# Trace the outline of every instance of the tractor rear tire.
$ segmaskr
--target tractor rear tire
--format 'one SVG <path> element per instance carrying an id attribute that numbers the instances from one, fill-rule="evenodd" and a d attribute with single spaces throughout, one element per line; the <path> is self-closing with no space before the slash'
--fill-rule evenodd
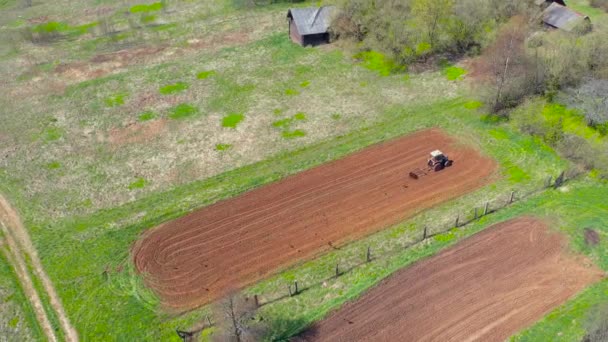
<path id="1" fill-rule="evenodd" d="M 445 167 L 451 167 L 453 164 L 453 160 L 448 160 L 447 162 L 446 160 Z"/>
<path id="2" fill-rule="evenodd" d="M 434 171 L 436 172 L 440 171 L 444 169 L 444 165 L 441 163 L 437 163 L 434 167 Z"/>

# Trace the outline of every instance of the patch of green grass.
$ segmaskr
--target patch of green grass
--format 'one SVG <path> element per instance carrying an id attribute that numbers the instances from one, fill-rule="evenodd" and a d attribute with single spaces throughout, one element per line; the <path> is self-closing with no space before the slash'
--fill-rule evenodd
<path id="1" fill-rule="evenodd" d="M 170 84 L 163 86 L 159 87 L 159 92 L 163 95 L 167 95 L 176 93 L 184 91 L 188 89 L 189 87 L 188 83 L 182 82 L 178 82 L 176 83 Z"/>
<path id="2" fill-rule="evenodd" d="M 211 77 L 217 74 L 216 73 L 214 70 L 210 70 L 208 71 L 202 71 L 197 74 L 197 78 L 201 80 L 203 80 Z"/>
<path id="3" fill-rule="evenodd" d="M 443 68 L 442 72 L 447 79 L 451 81 L 459 80 L 463 79 L 467 72 L 465 69 L 455 66 L 448 66 L 444 68 Z"/>
<path id="4" fill-rule="evenodd" d="M 358 53 L 354 57 L 361 60 L 364 67 L 370 70 L 375 71 L 382 76 L 388 76 L 392 74 L 404 72 L 405 71 L 405 67 L 397 63 L 388 57 L 381 53 L 377 51 L 366 51 Z"/>
<path id="5" fill-rule="evenodd" d="M 291 88 L 287 88 L 289 89 L 285 89 L 284 94 L 290 96 L 295 96 L 300 94 L 299 91 L 296 90 Z"/>
<path id="6" fill-rule="evenodd" d="M 483 103 L 479 101 L 469 101 L 464 104 L 465 109 L 476 110 L 482 107 L 483 105 Z"/>
<path id="7" fill-rule="evenodd" d="M 151 111 L 145 111 L 138 116 L 138 120 L 142 122 L 151 120 L 156 118 L 157 116 L 155 112 Z"/>
<path id="8" fill-rule="evenodd" d="M 57 161 L 54 161 L 47 164 L 46 163 L 46 168 L 49 170 L 55 170 L 61 168 L 61 163 Z"/>
<path id="9" fill-rule="evenodd" d="M 440 234 L 434 237 L 435 240 L 441 242 L 449 242 L 457 238 L 457 229 L 453 229 L 455 230 L 452 230 L 442 234 Z"/>
<path id="10" fill-rule="evenodd" d="M 332 113 L 330 117 L 334 120 L 340 120 L 342 118 L 341 114 L 337 113 L 334 113 L 333 115 Z"/>
<path id="11" fill-rule="evenodd" d="M 42 133 L 42 139 L 45 141 L 49 142 L 58 140 L 62 137 L 64 132 L 61 128 L 52 126 L 51 127 L 47 127 Z"/>
<path id="12" fill-rule="evenodd" d="M 306 136 L 306 132 L 302 130 L 298 129 L 291 131 L 283 131 L 282 133 L 282 137 L 286 139 L 293 139 L 302 137 Z"/>
<path id="13" fill-rule="evenodd" d="M 132 6 L 129 10 L 132 13 L 143 13 L 157 11 L 162 10 L 163 6 L 162 2 L 154 2 L 156 3 L 146 4 L 140 4 Z"/>
<path id="14" fill-rule="evenodd" d="M 190 104 L 186 103 L 182 103 L 172 108 L 168 116 L 172 119 L 177 119 L 175 120 L 190 118 L 198 115 L 199 114 L 199 110 L 197 108 Z"/>
<path id="15" fill-rule="evenodd" d="M 273 127 L 280 128 L 289 128 L 291 125 L 293 121 L 293 119 L 291 118 L 285 118 L 273 122 L 272 125 Z"/>
<path id="16" fill-rule="evenodd" d="M 240 113 L 231 113 L 222 118 L 222 126 L 226 128 L 236 128 L 239 123 L 244 120 L 245 116 L 244 114 Z"/>
<path id="17" fill-rule="evenodd" d="M 297 120 L 302 121 L 307 119 L 306 114 L 302 112 L 300 112 L 296 113 L 293 117 L 293 119 Z"/>
<path id="18" fill-rule="evenodd" d="M 231 144 L 217 144 L 215 147 L 216 150 L 219 151 L 225 151 L 233 147 L 232 146 Z"/>
<path id="19" fill-rule="evenodd" d="M 141 189 L 145 187 L 148 183 L 146 179 L 142 178 L 138 178 L 138 179 L 128 185 L 128 189 L 131 190 Z"/>
<path id="20" fill-rule="evenodd" d="M 125 98 L 129 95 L 125 93 L 120 93 L 107 97 L 104 101 L 107 107 L 115 107 L 123 105 L 125 102 Z"/>
<path id="21" fill-rule="evenodd" d="M 32 32 L 37 33 L 57 33 L 66 31 L 70 28 L 68 24 L 63 22 L 50 21 L 48 22 L 42 23 L 34 26 L 31 28 Z"/>
<path id="22" fill-rule="evenodd" d="M 310 81 L 304 81 L 300 83 L 300 87 L 304 88 L 309 87 L 310 83 L 311 85 Z"/>

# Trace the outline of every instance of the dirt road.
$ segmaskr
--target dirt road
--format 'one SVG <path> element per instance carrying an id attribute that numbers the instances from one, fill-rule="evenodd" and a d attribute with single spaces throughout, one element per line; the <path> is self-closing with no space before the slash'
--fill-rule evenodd
<path id="1" fill-rule="evenodd" d="M 226 289 L 241 288 L 270 275 L 301 260 L 308 259 L 336 245 L 358 239 L 401 221 L 417 212 L 474 190 L 489 182 L 496 169 L 496 164 L 473 149 L 460 144 L 439 130 L 434 129 L 415 133 L 409 136 L 371 147 L 337 161 L 325 164 L 264 187 L 251 191 L 233 199 L 222 201 L 165 224 L 146 233 L 133 249 L 134 262 L 138 271 L 145 274 L 145 281 L 160 297 L 167 307 L 180 310 L 193 308 L 217 299 L 225 294 Z M 415 182 L 407 177 L 409 170 L 425 166 L 429 151 L 440 149 L 456 161 L 451 168 L 425 176 Z"/>
<path id="2" fill-rule="evenodd" d="M 30 261 L 34 274 L 41 282 L 49 298 L 50 304 L 59 320 L 66 341 L 70 342 L 74 342 L 78 341 L 78 335 L 75 329 L 71 325 L 58 296 L 50 280 L 46 274 L 38 256 L 35 248 L 31 242 L 29 235 L 25 227 L 22 223 L 17 213 L 10 205 L 2 195 L 0 195 L 0 224 L 6 241 L 9 248 L 10 254 L 7 258 L 11 261 L 25 292 L 26 296 L 30 299 L 36 315 L 42 329 L 49 340 L 56 341 L 56 337 L 43 308 L 39 295 L 36 291 L 24 260 L 26 259 Z"/>
<path id="3" fill-rule="evenodd" d="M 495 225 L 432 258 L 424 260 L 396 274 L 365 294 L 357 301 L 349 303 L 313 327 L 296 340 L 307 341 L 502 341 L 518 331 L 534 323 L 550 311 L 590 284 L 601 279 L 603 273 L 586 259 L 567 253 L 565 237 L 549 230 L 543 222 L 533 218 L 520 218 Z"/>

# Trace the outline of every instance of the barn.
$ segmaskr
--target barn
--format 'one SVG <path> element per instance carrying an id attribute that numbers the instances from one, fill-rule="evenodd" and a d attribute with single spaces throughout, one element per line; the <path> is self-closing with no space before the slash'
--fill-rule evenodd
<path id="1" fill-rule="evenodd" d="M 591 23 L 590 18 L 556 2 L 552 2 L 542 13 L 542 21 L 547 27 L 559 29 L 569 32 L 580 29 L 580 30 L 585 31 L 589 30 Z"/>
<path id="2" fill-rule="evenodd" d="M 291 39 L 296 43 L 303 46 L 314 46 L 329 43 L 330 39 L 329 34 L 329 29 L 331 22 L 332 15 L 335 9 L 335 6 L 324 6 L 320 7 L 300 8 L 289 9 L 287 16 L 289 23 L 289 34 Z"/>

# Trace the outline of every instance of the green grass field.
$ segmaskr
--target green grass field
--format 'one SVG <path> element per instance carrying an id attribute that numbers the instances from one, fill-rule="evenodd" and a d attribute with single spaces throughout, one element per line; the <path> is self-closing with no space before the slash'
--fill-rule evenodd
<path id="1" fill-rule="evenodd" d="M 368 146 L 426 128 L 440 127 L 500 162 L 500 175 L 494 184 L 422 213 L 396 226 L 292 268 L 245 290 L 269 299 L 280 294 L 292 280 L 315 285 L 299 296 L 265 305 L 259 313 L 269 326 L 268 339 L 285 339 L 394 272 L 496 222 L 524 214 L 558 217 L 557 227 L 570 235 L 573 248 L 592 257 L 602 269 L 607 270 L 605 206 L 600 198 L 608 194 L 608 186 L 592 179 L 571 183 L 564 192 L 550 190 L 464 228 L 441 235 L 429 243 L 405 251 L 401 246 L 418 238 L 422 224 L 439 221 L 441 229 L 460 214 L 466 217 L 487 201 L 504 202 L 512 190 L 520 194 L 539 189 L 549 175 L 555 176 L 571 166 L 541 141 L 516 132 L 508 123 L 493 122 L 477 110 L 480 104 L 469 99 L 464 69 L 453 66 L 420 74 L 407 74 L 376 53 L 360 56 L 360 63 L 339 46 L 305 49 L 291 43 L 285 33 L 285 4 L 248 11 L 235 9 L 224 0 L 200 2 L 176 1 L 166 12 L 146 7 L 128 8 L 132 14 L 148 13 L 140 20 L 156 22 L 130 31 L 125 18 L 116 18 L 116 25 L 123 30 L 112 38 L 73 30 L 95 20 L 95 15 L 83 15 L 89 8 L 120 8 L 122 1 L 80 1 L 63 13 L 59 2 L 22 10 L 11 0 L 0 3 L 9 14 L 22 13 L 25 19 L 12 20 L 2 14 L 0 24 L 6 33 L 32 25 L 26 19 L 47 15 L 69 24 L 62 29 L 76 36 L 46 45 L 14 42 L 10 51 L 0 51 L 0 73 L 10 87 L 0 94 L 0 120 L 7 125 L 0 126 L 0 190 L 17 207 L 29 229 L 41 259 L 58 292 L 68 314 L 83 340 L 179 340 L 174 329 L 187 329 L 204 319 L 210 309 L 204 308 L 178 316 L 163 311 L 156 296 L 144 287 L 130 260 L 130 248 L 142 232 L 158 224 L 204 206 L 338 158 Z M 601 301 L 608 288 L 603 281 L 515 338 L 519 340 L 580 339 L 588 310 Z M 346 267 L 355 266 L 369 244 L 382 258 L 323 284 L 337 262 Z M 602 245 L 591 249 L 582 242 L 582 227 L 593 226 L 603 235 Z M 35 340 L 41 336 L 27 307 L 23 307 L 18 324 Z M 9 271 L 0 268 L 0 289 L 19 294 Z M 127 50 L 137 62 L 132 64 L 114 55 Z M 559 323 L 573 319 L 578 323 L 562 327 Z M 89 71 L 98 67 L 99 75 Z"/>

